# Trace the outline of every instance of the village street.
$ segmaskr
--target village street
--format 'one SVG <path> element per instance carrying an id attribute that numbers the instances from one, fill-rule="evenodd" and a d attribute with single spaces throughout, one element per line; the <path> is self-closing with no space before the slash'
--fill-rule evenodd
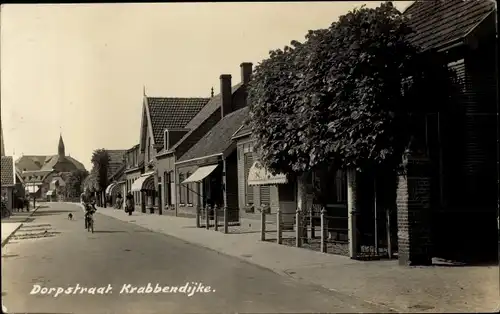
<path id="1" fill-rule="evenodd" d="M 350 297 L 298 282 L 246 262 L 211 251 L 162 234 L 152 232 L 130 223 L 124 222 L 96 213 L 96 233 L 89 233 L 84 229 L 83 214 L 79 206 L 61 203 L 52 203 L 48 206 L 43 206 L 32 216 L 33 221 L 25 223 L 2 249 L 2 300 L 9 313 L 31 312 L 60 313 L 170 313 L 197 312 L 374 312 L 387 310 Z M 199 283 L 212 289 L 210 293 L 196 293 L 191 296 L 181 293 L 120 293 L 123 285 L 144 286 L 150 283 L 154 289 L 157 283 L 161 286 L 183 286 L 187 282 Z M 94 295 L 84 293 L 54 295 L 30 294 L 35 284 L 48 288 L 62 288 L 75 287 L 77 283 L 81 287 L 105 287 Z M 73 215 L 73 220 L 67 219 L 70 211 Z"/>

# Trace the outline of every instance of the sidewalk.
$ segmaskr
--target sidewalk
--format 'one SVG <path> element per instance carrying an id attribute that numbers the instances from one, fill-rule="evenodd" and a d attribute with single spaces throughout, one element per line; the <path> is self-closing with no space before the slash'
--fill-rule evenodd
<path id="1" fill-rule="evenodd" d="M 490 312 L 498 308 L 499 290 L 499 266 L 465 267 L 400 267 L 397 261 L 373 261 L 367 262 L 355 261 L 343 256 L 319 253 L 314 251 L 259 241 L 260 233 L 225 234 L 211 230 L 195 228 L 195 219 L 188 218 L 153 215 L 134 212 L 130 217 L 122 210 L 99 208 L 98 213 L 126 222 L 133 223 L 153 231 L 169 235 L 249 262 L 302 281 L 322 286 L 327 289 L 358 297 L 368 302 L 383 305 L 398 312 Z"/>
<path id="2" fill-rule="evenodd" d="M 38 210 L 39 206 L 29 212 L 14 212 L 11 216 L 7 218 L 3 218 L 1 221 L 1 245 L 2 247 L 7 243 L 10 238 L 18 229 L 22 227 L 23 223 L 29 221 L 31 216 Z"/>

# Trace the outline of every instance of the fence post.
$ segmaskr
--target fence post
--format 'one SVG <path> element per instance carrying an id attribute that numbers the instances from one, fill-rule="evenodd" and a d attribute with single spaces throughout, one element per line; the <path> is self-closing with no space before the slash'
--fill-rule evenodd
<path id="1" fill-rule="evenodd" d="M 217 231 L 218 231 L 218 207 L 219 206 L 215 205 L 213 211 L 214 209 L 214 230 Z"/>
<path id="2" fill-rule="evenodd" d="M 302 235 L 301 216 L 301 212 L 302 211 L 298 210 L 296 212 L 296 247 L 301 247 L 302 239 Z"/>
<path id="3" fill-rule="evenodd" d="M 266 218 L 266 214 L 264 209 L 262 209 L 261 212 L 261 241 L 265 241 L 265 232 Z"/>
<path id="4" fill-rule="evenodd" d="M 228 208 L 226 205 L 223 209 L 224 217 L 224 233 L 227 234 L 228 234 Z"/>
<path id="5" fill-rule="evenodd" d="M 327 225 L 326 218 L 325 216 L 326 212 L 325 208 L 322 208 L 321 213 L 320 220 L 321 218 L 321 251 L 322 253 L 326 253 L 327 251 L 326 239 L 327 235 Z"/>
<path id="6" fill-rule="evenodd" d="M 207 229 L 209 229 L 210 223 L 210 216 L 209 218 L 210 209 L 211 209 L 209 205 L 207 205 L 205 211 L 206 228 Z"/>
<path id="7" fill-rule="evenodd" d="M 200 218 L 201 207 L 199 206 L 197 206 L 196 213 L 196 227 L 199 228 L 200 228 L 201 223 L 200 220 L 201 216 Z"/>
<path id="8" fill-rule="evenodd" d="M 282 244 L 282 233 L 281 216 L 281 212 L 279 208 L 278 207 L 277 214 L 277 220 L 276 224 L 277 232 L 277 242 L 278 244 Z"/>

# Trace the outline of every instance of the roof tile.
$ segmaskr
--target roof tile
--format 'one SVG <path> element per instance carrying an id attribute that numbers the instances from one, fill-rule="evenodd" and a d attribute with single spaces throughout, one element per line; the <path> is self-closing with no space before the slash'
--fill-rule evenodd
<path id="1" fill-rule="evenodd" d="M 210 99 L 208 103 L 183 127 L 191 130 L 181 138 L 169 151 L 173 151 L 188 137 L 205 121 L 213 114 L 218 110 L 220 110 L 221 104 L 221 94 L 219 93 Z M 240 83 L 232 86 L 232 94 L 234 95 L 240 88 L 244 84 Z"/>
<path id="2" fill-rule="evenodd" d="M 15 183 L 14 174 L 14 170 L 13 157 L 9 156 L 1 156 L 1 178 L 0 185 L 3 186 L 7 186 L 14 185 Z"/>
<path id="3" fill-rule="evenodd" d="M 415 32 L 409 38 L 412 42 L 423 49 L 440 48 L 449 43 L 463 38 L 472 30 L 491 12 L 495 9 L 495 5 L 493 1 L 483 0 L 466 1 L 460 0 L 424 0 L 416 0 L 404 13 L 409 17 L 409 21 Z"/>
<path id="4" fill-rule="evenodd" d="M 222 153 L 232 144 L 232 136 L 241 126 L 248 116 L 249 110 L 248 106 L 243 108 L 229 114 L 222 119 L 200 140 L 187 151 L 178 161 L 185 161 L 196 158 Z"/>
<path id="5" fill-rule="evenodd" d="M 189 121 L 195 117 L 200 110 L 209 102 L 210 98 L 168 98 L 148 97 L 147 100 L 155 144 L 159 145 L 163 145 L 164 137 L 164 130 L 172 128 L 183 128 Z"/>

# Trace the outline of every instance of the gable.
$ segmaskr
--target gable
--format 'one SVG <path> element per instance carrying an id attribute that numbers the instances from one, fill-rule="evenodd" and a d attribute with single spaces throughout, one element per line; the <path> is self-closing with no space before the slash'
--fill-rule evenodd
<path id="1" fill-rule="evenodd" d="M 147 97 L 147 106 L 151 128 L 152 143 L 158 148 L 162 148 L 164 145 L 164 131 L 167 129 L 180 129 L 185 127 L 209 101 L 209 98 L 182 98 L 160 97 Z"/>
<path id="2" fill-rule="evenodd" d="M 147 96 L 144 96 L 143 102 L 143 106 L 141 122 L 140 141 L 139 145 L 140 149 L 140 152 L 144 152 L 148 143 L 146 141 L 148 136 L 153 138 L 152 133 L 151 120 L 150 118 L 147 100 Z M 155 145 L 154 141 L 152 144 Z M 154 140 L 154 138 L 151 139 Z"/>

